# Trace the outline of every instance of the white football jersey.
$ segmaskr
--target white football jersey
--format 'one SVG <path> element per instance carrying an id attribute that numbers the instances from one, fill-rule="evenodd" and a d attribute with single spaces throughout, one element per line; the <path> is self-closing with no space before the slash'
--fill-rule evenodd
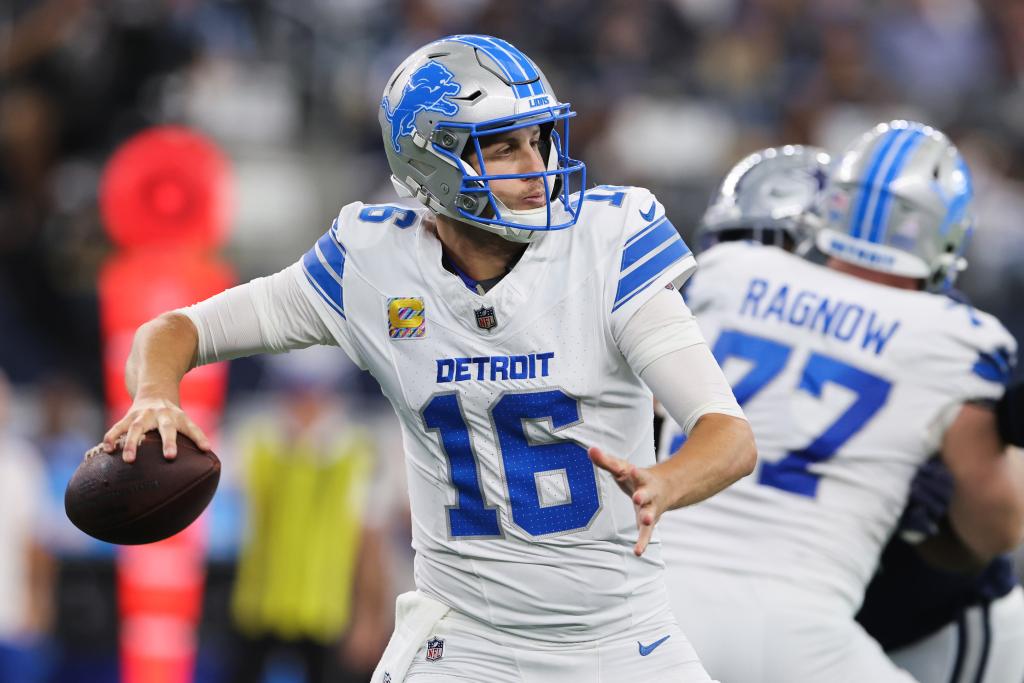
<path id="1" fill-rule="evenodd" d="M 703 503 L 664 515 L 660 525 L 666 564 L 777 578 L 825 597 L 834 597 L 852 614 L 857 609 L 883 546 L 895 528 L 917 467 L 939 450 L 942 435 L 965 401 L 1000 397 L 1017 347 L 1012 337 L 995 318 L 942 295 L 898 289 L 862 280 L 806 261 L 780 249 L 747 242 L 716 245 L 700 257 L 701 269 L 687 293 L 688 301 L 751 424 L 758 445 L 759 463 L 754 473 Z M 668 419 L 659 455 L 667 458 L 682 441 L 678 428 Z"/>
<path id="2" fill-rule="evenodd" d="M 478 620 L 540 640 L 565 642 L 597 639 L 636 624 L 666 604 L 659 547 L 638 558 L 631 551 L 638 533 L 631 500 L 591 464 L 585 448 L 595 444 L 642 467 L 654 464 L 651 395 L 625 361 L 612 337 L 640 305 L 671 281 L 678 285 L 696 268 L 692 256 L 652 194 L 643 189 L 605 186 L 588 190 L 580 221 L 571 229 L 547 233 L 530 244 L 516 266 L 489 292 L 479 296 L 442 265 L 442 247 L 431 228 L 429 212 L 388 205 L 349 204 L 295 272 L 340 346 L 378 380 L 402 424 L 411 503 L 417 588 Z"/>

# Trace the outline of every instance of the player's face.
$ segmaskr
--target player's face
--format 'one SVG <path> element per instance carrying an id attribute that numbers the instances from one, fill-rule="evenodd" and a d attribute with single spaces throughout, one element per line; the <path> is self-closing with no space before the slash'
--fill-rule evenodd
<path id="1" fill-rule="evenodd" d="M 534 173 L 545 171 L 545 166 L 540 149 L 540 131 L 538 126 L 529 126 L 481 139 L 481 150 L 487 175 Z M 511 210 L 526 210 L 544 207 L 546 203 L 544 184 L 540 177 L 489 180 L 491 191 Z M 477 172 L 481 173 L 481 166 L 474 152 L 467 160 Z"/>

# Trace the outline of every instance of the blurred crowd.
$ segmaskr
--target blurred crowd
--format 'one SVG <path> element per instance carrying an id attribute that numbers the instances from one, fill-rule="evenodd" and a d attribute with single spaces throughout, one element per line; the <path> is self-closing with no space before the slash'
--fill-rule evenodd
<path id="1" fill-rule="evenodd" d="M 548 0 L 522 3 L 487 0 L 261 0 L 13 0 L 0 9 L 0 257 L 0 327 L 6 330 L 0 360 L 17 382 L 34 381 L 57 368 L 73 373 L 93 392 L 98 390 L 95 273 L 109 251 L 97 210 L 97 185 L 104 163 L 118 143 L 147 125 L 182 122 L 212 136 L 233 162 L 236 201 L 229 255 L 244 277 L 277 269 L 294 259 L 329 222 L 338 207 L 354 199 L 393 199 L 376 122 L 383 80 L 409 51 L 436 36 L 467 31 L 496 32 L 538 58 L 559 94 L 580 112 L 573 126 L 573 152 L 589 163 L 589 180 L 650 185 L 669 208 L 675 224 L 688 235 L 719 175 L 743 154 L 765 145 L 809 142 L 835 150 L 875 121 L 901 115 L 932 123 L 951 133 L 967 155 L 976 176 L 978 229 L 965 288 L 1019 333 L 1024 315 L 1007 304 L 1024 285 L 1024 271 L 1014 266 L 1024 250 L 1024 233 L 1016 224 L 1024 166 L 1024 3 L 1019 0 L 704 0 Z"/>
<path id="2" fill-rule="evenodd" d="M 97 191 L 105 162 L 120 142 L 146 127 L 167 122 L 188 125 L 217 141 L 231 161 L 235 200 L 230 241 L 224 253 L 244 279 L 279 269 L 296 260 L 330 223 L 340 206 L 353 200 L 394 201 L 376 119 L 385 78 L 410 51 L 439 36 L 463 32 L 495 33 L 537 59 L 560 97 L 580 112 L 572 125 L 573 155 L 588 162 L 588 183 L 638 184 L 652 188 L 688 237 L 721 174 L 745 153 L 769 145 L 809 142 L 836 151 L 875 122 L 902 116 L 930 123 L 950 133 L 966 156 L 975 177 L 977 226 L 962 287 L 978 306 L 999 316 L 1020 341 L 1024 336 L 1024 229 L 1018 224 L 1024 205 L 1024 0 L 296 0 L 5 0 L 0 8 L 0 366 L 13 383 L 15 400 L 5 431 L 21 434 L 17 452 L 34 451 L 42 464 L 41 554 L 57 560 L 49 574 L 55 598 L 35 606 L 38 628 L 87 657 L 116 646 L 98 625 L 61 618 L 73 613 L 113 622 L 108 596 L 110 549 L 88 541 L 63 521 L 62 489 L 81 454 L 104 430 L 96 274 L 113 249 L 101 225 Z M 396 431 L 372 382 L 350 368 L 340 352 L 308 361 L 338 371 L 301 376 L 332 377 L 331 389 L 346 387 L 355 418 L 334 425 L 369 424 L 378 463 L 364 477 L 366 490 L 390 491 L 388 509 L 369 526 L 371 538 L 397 539 L 386 548 L 393 592 L 408 584 L 408 549 L 400 482 L 389 477 L 401 468 Z M 242 470 L 227 478 L 211 514 L 211 603 L 227 616 L 245 525 L 255 517 L 253 485 Z M 298 403 L 295 373 L 260 358 L 233 363 L 227 424 L 243 425 L 276 400 Z M 345 575 L 356 582 L 360 567 L 349 567 Z"/>

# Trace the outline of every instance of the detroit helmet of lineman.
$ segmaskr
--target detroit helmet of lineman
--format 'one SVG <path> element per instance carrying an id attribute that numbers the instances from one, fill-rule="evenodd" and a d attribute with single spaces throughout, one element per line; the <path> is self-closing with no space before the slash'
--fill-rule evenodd
<path id="1" fill-rule="evenodd" d="M 717 189 L 697 228 L 697 242 L 702 251 L 721 241 L 750 239 L 766 244 L 793 249 L 808 241 L 812 234 L 810 224 L 814 219 L 813 211 L 828 174 L 830 157 L 823 149 L 810 146 L 789 145 L 760 150 L 744 158 L 729 171 Z"/>
<path id="2" fill-rule="evenodd" d="M 962 156 L 948 138 L 935 128 L 916 122 L 896 120 L 878 125 L 850 145 L 836 162 L 823 196 L 823 228 L 817 235 L 817 246 L 825 254 L 872 270 L 924 280 L 926 289 L 937 292 L 947 289 L 967 264 L 962 254 L 972 229 L 969 207 L 973 194 L 970 172 Z"/>
<path id="3" fill-rule="evenodd" d="M 540 232 L 568 228 L 577 222 L 583 194 L 572 194 L 585 186 L 585 164 L 569 157 L 569 119 L 575 115 L 569 104 L 558 101 L 542 71 L 525 55 L 503 39 L 480 35 L 454 35 L 439 40 L 414 51 L 394 72 L 384 90 L 379 116 L 393 183 L 401 196 L 413 196 L 435 212 L 519 242 L 529 242 Z M 482 159 L 481 138 L 535 125 L 540 127 L 541 158 L 546 162 L 545 170 L 529 173 L 489 175 Z M 540 177 L 546 189 L 547 205 L 533 209 L 511 210 L 490 190 L 490 180 Z M 479 172 L 465 159 L 475 152 Z"/>

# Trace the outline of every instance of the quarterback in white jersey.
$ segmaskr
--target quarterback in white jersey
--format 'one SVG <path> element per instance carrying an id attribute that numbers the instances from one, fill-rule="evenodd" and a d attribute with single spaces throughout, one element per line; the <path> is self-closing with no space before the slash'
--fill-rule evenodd
<path id="1" fill-rule="evenodd" d="M 315 344 L 337 344 L 378 380 L 402 424 L 411 501 L 417 591 L 399 598 L 395 631 L 373 680 L 616 681 L 639 679 L 710 681 L 668 609 L 659 542 L 651 533 L 662 511 L 702 500 L 752 470 L 755 454 L 751 432 L 722 374 L 676 290 L 695 268 L 691 254 L 653 196 L 644 189 L 604 186 L 580 191 L 585 167 L 568 156 L 568 105 L 558 102 L 537 66 L 509 43 L 486 36 L 451 36 L 417 50 L 399 67 L 385 88 L 380 120 L 395 186 L 428 208 L 350 203 L 316 244 L 295 265 L 149 323 L 138 333 L 127 372 L 136 405 L 107 435 L 106 443 L 127 432 L 126 460 L 142 431 L 159 425 L 166 440 L 176 427 L 203 438 L 174 404 L 176 383 L 189 366 L 261 351 L 281 351 Z M 655 465 L 649 386 L 692 437 L 673 462 Z"/>
<path id="2" fill-rule="evenodd" d="M 818 245 L 830 258 L 826 268 L 781 249 L 752 242 L 720 243 L 701 255 L 699 275 L 692 280 L 687 298 L 755 431 L 761 458 L 755 474 L 702 504 L 666 515 L 661 526 L 673 608 L 712 675 L 732 683 L 910 681 L 853 620 L 880 553 L 904 507 L 910 481 L 923 461 L 941 451 L 958 484 L 950 515 L 955 529 L 980 556 L 1010 548 L 1020 538 L 1022 515 L 1020 454 L 1005 453 L 996 435 L 991 411 L 974 403 L 998 399 L 1003 391 L 1001 371 L 1015 352 L 1014 340 L 996 319 L 936 293 L 957 271 L 971 186 L 965 164 L 943 134 L 922 125 L 896 122 L 877 127 L 854 145 L 833 168 Z M 946 211 L 916 211 L 931 193 Z M 674 428 L 669 423 L 663 442 L 672 445 Z"/>

